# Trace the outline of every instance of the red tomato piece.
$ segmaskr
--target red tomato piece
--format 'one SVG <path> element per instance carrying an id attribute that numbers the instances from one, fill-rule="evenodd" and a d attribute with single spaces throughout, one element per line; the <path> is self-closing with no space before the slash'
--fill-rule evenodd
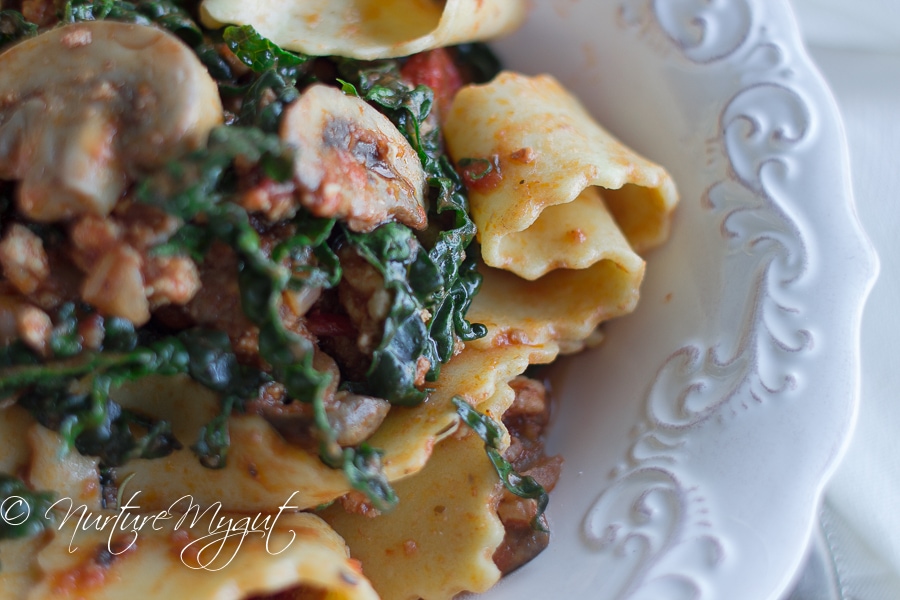
<path id="1" fill-rule="evenodd" d="M 456 94 L 463 85 L 463 79 L 461 74 L 448 51 L 444 47 L 412 55 L 401 69 L 401 74 L 404 79 L 413 85 L 424 85 L 430 87 L 434 92 L 436 111 L 442 122 Z"/>

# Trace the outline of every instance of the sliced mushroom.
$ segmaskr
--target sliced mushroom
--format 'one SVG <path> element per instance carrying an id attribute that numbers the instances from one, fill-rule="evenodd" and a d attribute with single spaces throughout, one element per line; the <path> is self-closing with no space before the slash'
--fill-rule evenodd
<path id="1" fill-rule="evenodd" d="M 337 442 L 343 446 L 356 446 L 371 437 L 380 426 L 386 417 L 390 409 L 390 404 L 384 399 L 341 391 L 336 394 L 334 407 L 327 413 L 329 421 L 337 436 Z"/>
<path id="2" fill-rule="evenodd" d="M 355 446 L 365 441 L 375 433 L 386 417 L 390 409 L 389 401 L 378 398 L 341 391 L 336 394 L 333 403 L 326 407 L 326 416 L 336 436 L 336 442 L 342 446 Z M 280 409 L 263 413 L 266 420 L 290 442 L 303 447 L 313 449 L 317 447 L 316 424 L 311 405 L 294 402 Z"/>
<path id="3" fill-rule="evenodd" d="M 84 214 L 107 215 L 124 191 L 129 180 L 205 143 L 209 130 L 222 121 L 222 108 L 216 85 L 192 50 L 172 35 L 157 28 L 109 21 L 96 21 L 64 26 L 18 43 L 0 56 L 0 178 L 21 180 L 17 200 L 20 211 L 33 220 L 49 222 Z"/>
<path id="4" fill-rule="evenodd" d="M 384 421 L 390 409 L 389 402 L 379 398 L 351 393 L 347 391 L 335 391 L 337 378 L 332 378 L 332 390 L 326 391 L 326 417 L 336 436 L 336 442 L 342 446 L 355 446 L 365 441 L 375 433 Z M 252 409 L 260 414 L 290 443 L 312 450 L 316 449 L 318 444 L 317 429 L 313 408 L 310 404 L 297 402 L 284 403 L 281 391 L 276 389 L 253 404 Z M 325 353 L 317 353 L 317 358 Z"/>
<path id="5" fill-rule="evenodd" d="M 344 218 L 353 231 L 370 231 L 379 225 L 393 219 L 419 230 L 427 225 L 424 205 L 425 175 L 417 154 L 404 137 L 388 119 L 361 99 L 324 85 L 314 85 L 284 111 L 280 136 L 297 149 L 295 164 L 295 179 L 300 189 L 300 203 L 316 216 Z"/>
<path id="6" fill-rule="evenodd" d="M 0 242 L 0 268 L 7 279 L 22 294 L 32 294 L 49 275 L 49 261 L 41 238 L 23 225 L 13 222 Z"/>

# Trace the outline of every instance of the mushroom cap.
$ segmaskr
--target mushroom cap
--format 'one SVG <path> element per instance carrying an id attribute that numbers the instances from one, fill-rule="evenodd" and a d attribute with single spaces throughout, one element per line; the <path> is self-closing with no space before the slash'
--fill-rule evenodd
<path id="1" fill-rule="evenodd" d="M 281 138 L 299 151 L 295 154 L 294 175 L 301 192 L 301 204 L 316 216 L 344 218 L 353 231 L 370 231 L 382 223 L 395 220 L 417 229 L 425 228 L 427 216 L 424 205 L 425 177 L 422 165 L 417 153 L 396 127 L 383 115 L 363 100 L 326 85 L 317 84 L 310 87 L 283 112 L 280 132 Z"/>
<path id="2" fill-rule="evenodd" d="M 174 158 L 204 144 L 211 128 L 222 122 L 223 112 L 216 84 L 192 50 L 173 35 L 157 28 L 111 21 L 93 21 L 59 27 L 19 43 L 0 54 L 0 178 L 21 180 L 18 196 L 19 209 L 29 218 L 40 221 L 55 221 L 87 213 L 107 215 L 123 192 L 129 180 L 159 167 Z"/>

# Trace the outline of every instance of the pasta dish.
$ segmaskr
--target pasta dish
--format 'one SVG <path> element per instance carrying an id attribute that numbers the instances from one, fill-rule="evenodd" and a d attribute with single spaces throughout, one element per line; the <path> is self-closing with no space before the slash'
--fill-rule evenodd
<path id="1" fill-rule="evenodd" d="M 547 388 L 532 369 L 600 341 L 603 321 L 633 311 L 646 264 L 639 253 L 664 242 L 678 194 L 667 172 L 612 138 L 554 78 L 505 72 L 483 41 L 515 29 L 526 11 L 522 0 L 263 0 L 66 0 L 2 2 L 0 37 L 0 598 L 159 598 L 448 599 L 461 592 L 482 592 L 536 556 L 551 540 L 545 509 L 563 460 L 544 451 L 543 434 L 551 414 Z"/>

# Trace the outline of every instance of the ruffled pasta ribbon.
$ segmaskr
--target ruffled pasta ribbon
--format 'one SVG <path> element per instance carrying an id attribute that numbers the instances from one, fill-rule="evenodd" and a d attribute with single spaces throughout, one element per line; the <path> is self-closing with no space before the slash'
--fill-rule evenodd
<path id="1" fill-rule="evenodd" d="M 317 56 L 335 55 L 368 60 L 404 56 L 444 46 L 487 39 L 512 31 L 522 22 L 525 10 L 523 0 L 447 0 L 441 3 L 430 0 L 270 0 L 250 2 L 246 0 L 205 0 L 200 8 L 203 23 L 214 28 L 227 24 L 252 25 L 258 32 L 283 48 Z"/>
<path id="2" fill-rule="evenodd" d="M 488 84 L 464 87 L 455 98 L 443 129 L 449 152 L 458 165 L 471 167 L 469 199 L 484 263 L 484 284 L 469 313 L 470 320 L 486 324 L 490 334 L 475 345 L 560 343 L 563 351 L 577 350 L 601 321 L 633 311 L 644 272 L 644 262 L 637 253 L 661 243 L 668 235 L 670 217 L 678 196 L 668 172 L 626 147 L 598 125 L 578 101 L 550 76 L 530 77 L 504 71 Z"/>

